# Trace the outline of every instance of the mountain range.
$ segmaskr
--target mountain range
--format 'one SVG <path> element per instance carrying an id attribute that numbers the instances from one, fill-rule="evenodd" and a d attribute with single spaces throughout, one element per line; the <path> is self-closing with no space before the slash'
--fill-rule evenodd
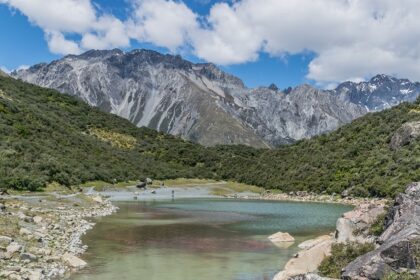
<path id="1" fill-rule="evenodd" d="M 366 82 L 344 82 L 332 90 L 322 90 L 306 84 L 280 91 L 274 84 L 267 87 L 247 88 L 239 78 L 227 73 L 210 63 L 191 63 L 180 56 L 166 55 L 150 50 L 137 50 L 126 52 L 116 49 L 102 51 L 92 50 L 80 55 L 69 55 L 48 64 L 43 63 L 11 73 L 13 77 L 44 87 L 52 88 L 69 95 L 78 97 L 90 105 L 125 118 L 139 127 L 145 126 L 208 146 L 220 144 L 243 144 L 256 147 L 272 147 L 293 142 L 332 131 L 345 124 L 370 112 L 380 111 L 406 101 L 414 102 L 420 93 L 420 83 L 414 83 L 406 79 L 399 79 L 385 75 L 378 75 Z"/>

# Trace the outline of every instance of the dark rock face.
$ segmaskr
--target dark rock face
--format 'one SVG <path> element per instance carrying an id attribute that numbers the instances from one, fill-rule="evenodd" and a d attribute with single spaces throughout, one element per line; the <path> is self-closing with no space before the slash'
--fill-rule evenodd
<path id="1" fill-rule="evenodd" d="M 369 112 L 381 110 L 398 104 L 403 101 L 412 101 L 420 94 L 420 85 L 386 76 L 380 75 L 365 83 L 344 83 L 335 90 L 326 91 L 317 89 L 309 85 L 303 85 L 281 91 L 274 85 L 252 89 L 247 88 L 240 79 L 223 71 L 213 64 L 209 63 L 195 64 L 185 60 L 180 56 L 166 55 L 150 50 L 134 50 L 128 53 L 114 48 L 114 50 L 92 50 L 80 55 L 70 55 L 48 64 L 38 64 L 28 69 L 14 72 L 12 76 L 37 85 L 56 89 L 63 93 L 76 96 L 91 105 L 126 118 L 139 127 L 144 126 L 175 135 L 206 145 L 225 144 L 242 144 L 260 147 L 267 147 L 290 143 L 331 131 Z"/>
<path id="2" fill-rule="evenodd" d="M 391 150 L 396 150 L 401 147 L 410 143 L 417 138 L 420 137 L 420 121 L 416 121 L 418 122 L 413 122 L 405 123 L 402 127 L 397 130 L 391 139 L 390 146 Z"/>
<path id="3" fill-rule="evenodd" d="M 387 216 L 387 227 L 383 234 L 379 237 L 378 243 L 380 244 L 378 248 L 371 252 L 358 258 L 345 267 L 342 277 L 344 279 L 381 279 L 386 275 L 392 272 L 398 273 L 408 271 L 420 277 L 419 270 L 420 238 L 420 183 L 413 183 L 407 187 L 406 192 L 397 197 Z"/>

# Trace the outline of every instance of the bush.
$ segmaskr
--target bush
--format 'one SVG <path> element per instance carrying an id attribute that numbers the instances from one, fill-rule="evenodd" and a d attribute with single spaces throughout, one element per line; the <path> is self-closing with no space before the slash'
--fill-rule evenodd
<path id="1" fill-rule="evenodd" d="M 354 243 L 344 244 L 339 243 L 339 244 L 332 244 L 331 256 L 326 257 L 319 266 L 319 270 L 322 275 L 326 277 L 336 278 L 340 278 L 342 269 L 358 257 L 367 253 L 374 250 L 374 245 L 369 243 L 364 244 Z"/>
<path id="2" fill-rule="evenodd" d="M 379 215 L 376 219 L 371 225 L 369 229 L 369 234 L 376 236 L 379 236 L 384 232 L 385 228 L 385 218 L 387 215 L 387 211 L 384 213 Z"/>

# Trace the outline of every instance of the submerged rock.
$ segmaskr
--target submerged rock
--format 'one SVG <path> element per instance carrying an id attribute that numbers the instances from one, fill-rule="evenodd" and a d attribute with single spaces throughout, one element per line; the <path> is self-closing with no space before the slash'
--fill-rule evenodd
<path id="1" fill-rule="evenodd" d="M 284 232 L 278 232 L 268 237 L 268 239 L 274 243 L 281 242 L 293 242 L 295 241 L 294 237 L 289 234 L 290 233 Z"/>

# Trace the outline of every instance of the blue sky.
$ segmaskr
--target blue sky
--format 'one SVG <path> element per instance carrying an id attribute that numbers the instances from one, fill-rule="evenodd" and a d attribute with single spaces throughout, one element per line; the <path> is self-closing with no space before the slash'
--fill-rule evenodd
<path id="1" fill-rule="evenodd" d="M 338 0 L 299 0 L 291 1 L 269 0 L 91 0 L 0 0 L 0 68 L 12 70 L 22 66 L 51 61 L 70 53 L 78 54 L 92 48 L 99 49 L 120 48 L 124 50 L 139 48 L 153 49 L 165 53 L 180 54 L 185 58 L 194 62 L 213 62 L 226 71 L 240 77 L 249 87 L 266 86 L 274 82 L 280 89 L 303 83 L 310 83 L 323 87 L 329 87 L 346 80 L 361 81 L 379 73 L 420 81 L 420 17 L 420 5 L 410 0 L 357 0 L 349 2 Z"/>

